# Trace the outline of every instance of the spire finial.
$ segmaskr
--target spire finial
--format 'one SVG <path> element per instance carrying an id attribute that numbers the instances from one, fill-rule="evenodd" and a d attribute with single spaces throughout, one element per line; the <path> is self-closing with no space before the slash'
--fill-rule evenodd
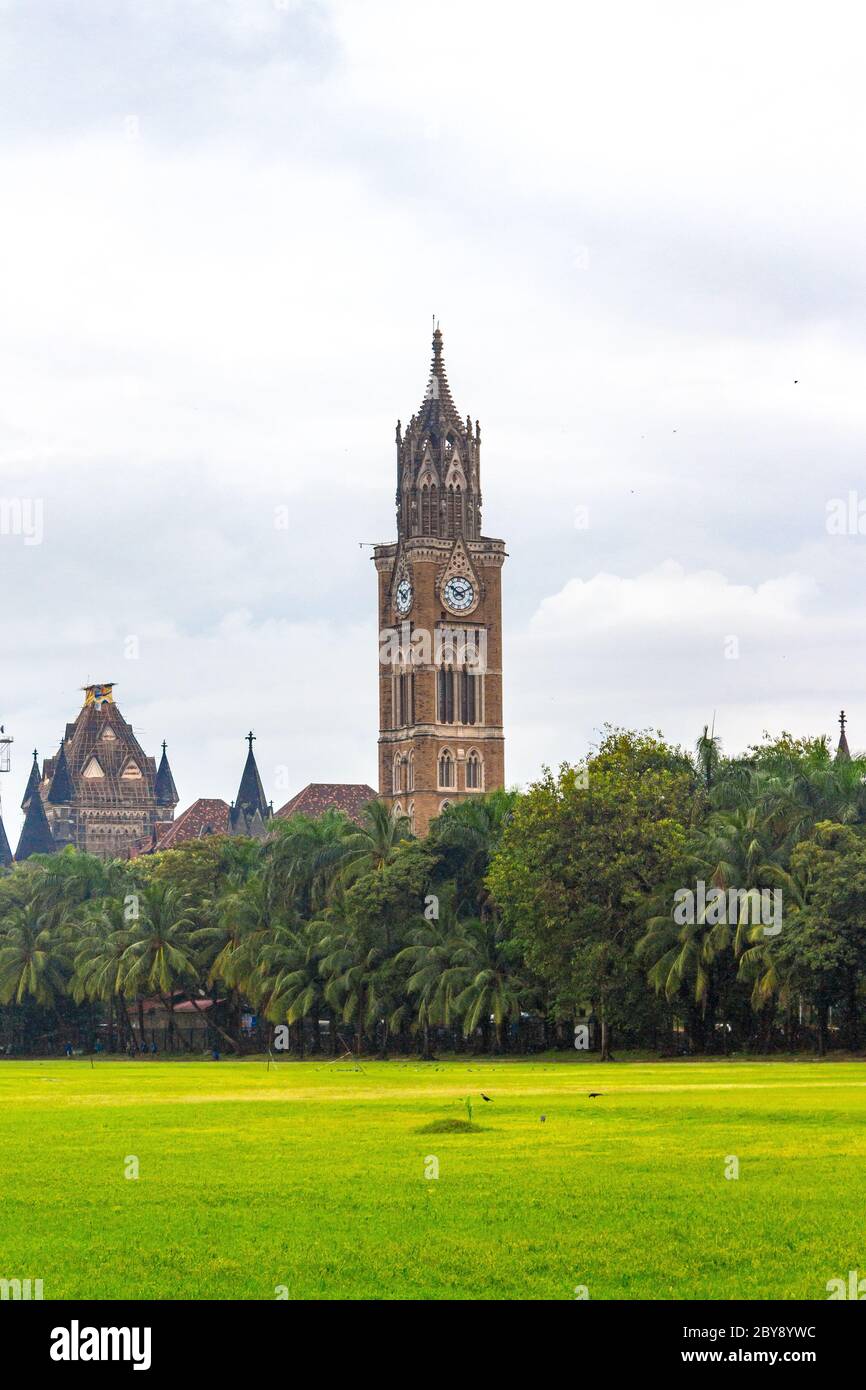
<path id="1" fill-rule="evenodd" d="M 163 740 L 162 745 L 162 751 L 163 755 L 165 755 L 167 750 L 167 744 L 165 740 Z"/>
<path id="2" fill-rule="evenodd" d="M 256 737 L 251 730 L 246 737 L 249 744 L 250 753 L 252 753 L 252 744 Z"/>
<path id="3" fill-rule="evenodd" d="M 843 735 L 844 733 L 847 720 L 846 719 L 845 711 L 841 710 L 839 718 L 840 730 Z"/>

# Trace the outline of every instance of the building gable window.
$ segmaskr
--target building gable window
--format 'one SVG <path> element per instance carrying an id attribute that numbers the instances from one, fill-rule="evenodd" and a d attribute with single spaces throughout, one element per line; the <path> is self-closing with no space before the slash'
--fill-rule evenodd
<path id="1" fill-rule="evenodd" d="M 100 764 L 96 758 L 92 757 L 84 769 L 82 776 L 88 780 L 104 778 L 105 774 Z"/>

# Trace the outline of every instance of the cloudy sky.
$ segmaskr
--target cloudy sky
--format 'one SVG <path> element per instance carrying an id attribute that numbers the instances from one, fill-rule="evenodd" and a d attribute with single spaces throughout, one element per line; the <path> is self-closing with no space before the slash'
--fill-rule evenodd
<path id="1" fill-rule="evenodd" d="M 840 704 L 849 710 L 852 745 L 866 745 L 862 601 L 866 538 L 857 531 L 866 435 L 862 134 L 866 104 L 855 4 L 729 3 L 437 0 L 0 0 L 0 501 L 8 504 L 0 544 L 0 720 L 14 736 L 14 770 L 0 786 L 11 839 L 32 747 L 52 754 L 88 680 L 116 680 L 118 703 L 151 753 L 167 738 L 183 807 L 197 796 L 234 796 L 251 725 L 265 785 L 277 805 L 310 781 L 375 781 L 377 646 L 374 572 L 365 543 L 393 538 L 394 425 L 418 407 L 427 378 L 432 314 L 439 315 L 455 403 L 482 421 L 485 531 L 509 543 L 504 582 L 508 780 L 525 784 L 547 763 L 579 759 L 605 722 L 658 729 L 688 745 L 711 718 L 730 752 L 770 731 L 833 732 Z M 15 524 L 16 503 L 42 507 L 41 544 Z"/>

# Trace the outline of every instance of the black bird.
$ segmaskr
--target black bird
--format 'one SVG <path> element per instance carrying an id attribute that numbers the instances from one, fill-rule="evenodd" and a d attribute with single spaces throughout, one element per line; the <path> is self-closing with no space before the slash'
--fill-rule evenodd
<path id="1" fill-rule="evenodd" d="M 588 1098 L 593 1098 L 604 1095 L 603 1093 L 592 1092 L 594 1093 L 588 1093 Z"/>
<path id="2" fill-rule="evenodd" d="M 489 1102 L 491 1101 L 491 1098 L 484 1093 L 480 1093 L 484 1101 Z"/>

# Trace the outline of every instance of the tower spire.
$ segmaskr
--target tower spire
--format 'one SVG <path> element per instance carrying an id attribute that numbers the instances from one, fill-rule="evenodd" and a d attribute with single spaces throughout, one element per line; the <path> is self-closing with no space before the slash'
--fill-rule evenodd
<path id="1" fill-rule="evenodd" d="M 246 737 L 249 747 L 248 753 L 237 795 L 230 812 L 229 823 L 230 832 L 234 834 L 251 834 L 257 837 L 263 833 L 264 823 L 270 819 L 270 811 L 253 751 L 253 743 L 256 737 L 251 729 Z"/>
<path id="2" fill-rule="evenodd" d="M 21 809 L 26 812 L 28 806 L 34 791 L 38 791 L 41 780 L 41 775 L 38 760 L 38 752 L 34 748 L 33 755 L 33 761 L 21 805 Z"/>
<path id="3" fill-rule="evenodd" d="M 836 761 L 845 761 L 850 760 L 850 752 L 845 730 L 846 729 L 847 719 L 843 709 L 839 716 L 840 735 L 836 753 Z"/>
<path id="4" fill-rule="evenodd" d="M 157 805 L 161 808 L 176 807 L 179 802 L 179 798 L 167 756 L 167 744 L 163 740 L 162 747 L 162 755 L 155 779 L 155 797 Z"/>
<path id="5" fill-rule="evenodd" d="M 15 857 L 16 861 L 20 862 L 37 853 L 44 854 L 53 853 L 57 847 L 44 808 L 41 796 L 37 792 L 30 800 Z"/>
<path id="6" fill-rule="evenodd" d="M 416 536 L 474 540 L 480 537 L 480 433 L 473 434 L 470 418 L 461 419 L 453 399 L 445 365 L 443 336 L 438 321 L 434 319 L 431 366 L 422 403 L 403 431 L 397 430 L 397 486 L 398 534 L 401 541 Z"/>

